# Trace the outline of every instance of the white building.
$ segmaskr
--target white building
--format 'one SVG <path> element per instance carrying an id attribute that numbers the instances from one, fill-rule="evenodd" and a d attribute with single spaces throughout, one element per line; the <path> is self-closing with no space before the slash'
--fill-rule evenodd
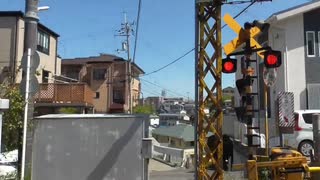
<path id="1" fill-rule="evenodd" d="M 276 121 L 278 115 L 277 112 L 277 97 L 279 92 L 294 92 L 294 110 L 305 109 L 320 109 L 320 23 L 319 19 L 320 15 L 320 1 L 314 1 L 313 1 L 275 13 L 265 20 L 265 22 L 270 24 L 269 30 L 258 37 L 257 40 L 263 45 L 269 45 L 272 49 L 282 51 L 282 64 L 277 70 L 277 80 L 274 86 L 268 89 L 268 93 L 269 97 L 268 101 L 271 114 L 270 123 L 271 137 L 277 134 Z M 255 100 L 256 104 L 256 108 L 258 108 L 257 99 L 260 99 L 260 108 L 263 109 L 263 82 L 262 77 L 259 79 L 261 96 Z M 237 91 L 235 93 L 235 103 L 238 107 L 240 98 Z M 240 69 L 242 68 L 238 68 L 238 72 L 236 74 L 236 79 L 243 78 Z M 259 69 L 260 75 L 262 74 L 263 65 L 263 61 L 260 59 Z M 254 91 L 257 91 L 257 85 L 254 86 Z M 263 112 L 260 111 L 261 117 L 263 117 Z M 240 62 L 237 67 L 241 67 Z M 252 63 L 253 66 L 256 70 L 254 63 Z"/>

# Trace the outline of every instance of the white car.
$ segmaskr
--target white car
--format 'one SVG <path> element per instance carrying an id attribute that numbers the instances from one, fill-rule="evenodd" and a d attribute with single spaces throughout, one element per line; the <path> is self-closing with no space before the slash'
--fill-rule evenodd
<path id="1" fill-rule="evenodd" d="M 287 145 L 293 148 L 295 148 L 304 155 L 306 156 L 310 156 L 310 151 L 313 150 L 313 134 L 312 115 L 315 114 L 320 113 L 320 110 L 298 110 L 297 112 L 296 110 L 294 114 L 295 118 L 295 126 L 294 133 L 290 135 L 289 134 L 285 135 L 284 139 L 285 141 L 285 145 Z"/>

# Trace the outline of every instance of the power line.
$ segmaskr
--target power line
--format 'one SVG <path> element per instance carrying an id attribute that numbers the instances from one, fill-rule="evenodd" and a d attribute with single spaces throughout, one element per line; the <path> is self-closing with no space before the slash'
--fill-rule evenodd
<path id="1" fill-rule="evenodd" d="M 147 73 L 141 76 L 145 76 L 153 74 L 158 72 L 177 62 L 189 54 L 195 50 L 195 48 L 193 48 L 178 58 L 169 63 L 162 67 L 149 73 Z"/>
<path id="2" fill-rule="evenodd" d="M 133 62 L 135 62 L 136 52 L 137 47 L 138 35 L 139 28 L 140 18 L 141 8 L 142 0 L 139 0 L 138 7 L 137 23 L 136 27 L 135 42 L 134 47 L 133 58 Z"/>
<path id="3" fill-rule="evenodd" d="M 246 7 L 236 15 L 232 18 L 236 19 L 237 18 L 249 8 L 257 1 L 255 0 L 253 1 Z M 223 25 L 221 29 L 222 29 L 228 25 L 226 24 L 224 25 Z"/>
<path id="4" fill-rule="evenodd" d="M 141 90 L 143 91 L 153 95 L 160 96 L 160 93 L 150 91 L 146 90 Z"/>
<path id="5" fill-rule="evenodd" d="M 195 48 L 194 48 L 190 50 L 178 58 L 166 65 L 160 68 L 149 73 L 147 73 L 141 76 L 145 76 L 156 73 L 162 70 L 171 65 L 180 60 L 187 55 L 195 50 Z M 251 3 L 236 15 L 232 18 L 236 19 L 237 18 L 249 8 L 257 1 L 255 0 L 253 1 L 241 1 L 241 3 L 246 3 L 251 2 Z M 223 27 L 222 25 L 222 29 L 228 25 L 226 23 Z M 138 0 L 140 1 L 142 0 Z"/>
<path id="6" fill-rule="evenodd" d="M 147 80 L 139 78 L 141 79 L 139 80 L 141 80 L 148 83 L 163 89 L 167 90 L 167 91 L 172 93 L 173 94 L 187 98 L 188 97 L 184 95 L 176 92 L 163 87 L 157 84 L 151 82 Z"/>

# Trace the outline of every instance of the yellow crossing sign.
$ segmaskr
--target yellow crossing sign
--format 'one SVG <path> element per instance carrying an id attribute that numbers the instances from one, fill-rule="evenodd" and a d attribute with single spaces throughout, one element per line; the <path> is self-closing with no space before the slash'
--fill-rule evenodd
<path id="1" fill-rule="evenodd" d="M 224 49 L 225 54 L 227 55 L 235 51 L 239 46 L 245 42 L 249 39 L 250 39 L 250 43 L 252 47 L 259 48 L 263 47 L 253 38 L 261 32 L 259 28 L 258 27 L 254 27 L 249 30 L 247 30 L 243 29 L 235 19 L 234 20 L 230 14 L 226 14 L 223 18 L 224 22 L 236 33 L 238 34 L 238 37 L 235 38 L 230 42 L 223 47 Z M 258 52 L 258 55 L 262 58 L 264 57 L 263 54 Z"/>

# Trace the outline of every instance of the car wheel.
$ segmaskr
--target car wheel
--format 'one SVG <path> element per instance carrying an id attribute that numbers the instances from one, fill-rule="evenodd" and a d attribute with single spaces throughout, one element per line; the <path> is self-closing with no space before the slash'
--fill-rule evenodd
<path id="1" fill-rule="evenodd" d="M 313 149 L 313 143 L 310 141 L 303 141 L 299 144 L 298 151 L 302 153 L 302 155 L 306 156 L 310 156 L 311 149 L 312 151 Z"/>

